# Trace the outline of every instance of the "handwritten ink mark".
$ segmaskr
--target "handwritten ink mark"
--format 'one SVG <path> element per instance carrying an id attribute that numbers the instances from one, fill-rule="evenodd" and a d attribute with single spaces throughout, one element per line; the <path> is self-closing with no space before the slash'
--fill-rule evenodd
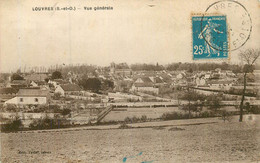
<path id="1" fill-rule="evenodd" d="M 143 152 L 141 152 L 135 156 L 124 157 L 123 160 L 123 162 L 126 162 L 128 158 L 136 158 L 138 156 L 142 155 Z"/>
<path id="2" fill-rule="evenodd" d="M 142 161 L 144 162 L 140 162 L 143 163 L 151 163 L 155 161 Z"/>

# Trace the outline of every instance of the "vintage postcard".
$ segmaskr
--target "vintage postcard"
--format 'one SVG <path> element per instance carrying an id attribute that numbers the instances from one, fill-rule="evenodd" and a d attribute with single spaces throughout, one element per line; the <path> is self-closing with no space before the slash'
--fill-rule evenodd
<path id="1" fill-rule="evenodd" d="M 260 0 L 133 0 L 129 1 L 111 0 L 0 0 L 0 7 L 0 163 L 20 162 L 25 163 L 92 163 L 134 163 L 215 162 L 260 162 L 260 11 Z"/>

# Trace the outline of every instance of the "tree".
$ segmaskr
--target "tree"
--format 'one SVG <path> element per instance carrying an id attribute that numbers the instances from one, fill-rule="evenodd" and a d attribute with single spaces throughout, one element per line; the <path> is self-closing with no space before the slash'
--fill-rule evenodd
<path id="1" fill-rule="evenodd" d="M 61 114 L 64 116 L 69 115 L 71 113 L 71 109 L 67 108 L 66 108 L 62 110 Z"/>
<path id="2" fill-rule="evenodd" d="M 247 77 L 248 73 L 252 73 L 254 69 L 254 64 L 259 57 L 260 56 L 260 52 L 258 48 L 258 50 L 251 49 L 249 49 L 245 51 L 240 53 L 240 57 L 241 61 L 245 63 L 243 69 L 243 89 L 242 96 L 240 104 L 240 113 L 239 122 L 242 122 L 243 118 L 243 105 L 245 97 L 247 81 Z"/>
<path id="3" fill-rule="evenodd" d="M 107 90 L 115 88 L 114 87 L 114 82 L 110 80 L 103 80 L 102 87 L 101 85 L 102 89 L 102 90 L 106 91 Z"/>
<path id="4" fill-rule="evenodd" d="M 186 111 L 184 112 L 188 111 L 188 118 L 192 118 L 193 117 L 191 113 L 193 112 L 194 114 L 195 112 L 197 117 L 198 113 L 202 111 L 203 105 L 200 101 L 198 102 L 199 101 L 194 102 L 193 100 L 193 103 L 190 103 L 186 105 L 183 105 L 182 110 Z"/>
<path id="5" fill-rule="evenodd" d="M 206 104 L 207 104 L 209 109 L 214 111 L 215 113 L 221 108 L 220 99 L 221 95 L 219 93 L 216 97 L 216 95 L 211 95 L 207 97 L 207 101 Z"/>
<path id="6" fill-rule="evenodd" d="M 3 132 L 10 132 L 17 131 L 23 127 L 22 121 L 17 114 L 14 118 L 14 119 L 8 121 L 7 123 L 3 124 L 2 123 L 1 130 Z"/>
<path id="7" fill-rule="evenodd" d="M 193 73 L 193 70 L 190 66 L 187 71 L 189 73 Z"/>
<path id="8" fill-rule="evenodd" d="M 55 93 L 54 94 L 53 99 L 58 100 L 60 99 L 61 95 L 61 93 L 59 92 Z"/>
<path id="9" fill-rule="evenodd" d="M 47 84 L 49 82 L 49 78 L 46 78 L 44 79 Z"/>
<path id="10" fill-rule="evenodd" d="M 92 90 L 94 92 L 99 92 L 99 91 L 101 88 L 101 81 L 97 78 L 82 78 L 84 79 L 80 80 L 79 85 L 80 85 L 86 90 Z"/>
<path id="11" fill-rule="evenodd" d="M 12 82 L 14 80 L 24 80 L 24 78 L 18 74 L 16 73 L 14 73 L 11 77 Z"/>
<path id="12" fill-rule="evenodd" d="M 54 71 L 52 74 L 52 79 L 61 79 L 62 77 L 62 75 L 60 71 Z"/>
<path id="13" fill-rule="evenodd" d="M 231 117 L 232 119 L 231 115 L 233 115 L 229 112 L 225 110 L 222 110 L 221 113 L 221 117 L 224 122 L 227 120 L 227 121 L 231 121 Z"/>
<path id="14" fill-rule="evenodd" d="M 193 96 L 195 91 L 190 89 L 190 87 L 191 79 L 186 76 L 185 77 L 187 85 L 187 92 L 186 93 L 188 102 L 188 106 L 189 118 L 191 118 L 191 106 L 192 108 L 191 104 L 192 99 L 193 101 Z M 187 73 L 187 75 L 191 74 L 192 73 Z"/>

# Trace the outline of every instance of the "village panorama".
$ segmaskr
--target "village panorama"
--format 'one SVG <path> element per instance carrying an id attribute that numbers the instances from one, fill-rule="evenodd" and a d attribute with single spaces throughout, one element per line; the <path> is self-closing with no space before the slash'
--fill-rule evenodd
<path id="1" fill-rule="evenodd" d="M 258 127 L 260 108 L 260 93 L 259 89 L 260 65 L 230 64 L 225 62 L 219 63 L 174 63 L 165 65 L 157 64 L 138 64 L 116 63 L 112 62 L 110 65 L 101 67 L 87 64 L 69 65 L 64 64 L 47 67 L 22 67 L 11 73 L 1 73 L 0 89 L 1 109 L 1 162 L 8 162 L 146 162 L 191 162 L 230 161 L 257 161 L 260 157 L 259 134 L 259 125 Z"/>

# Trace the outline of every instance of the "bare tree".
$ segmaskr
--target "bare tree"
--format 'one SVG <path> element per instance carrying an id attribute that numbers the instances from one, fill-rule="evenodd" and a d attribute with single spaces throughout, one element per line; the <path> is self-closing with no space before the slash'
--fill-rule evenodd
<path id="1" fill-rule="evenodd" d="M 259 57 L 260 56 L 260 52 L 258 48 L 258 50 L 251 49 L 249 49 L 245 51 L 240 53 L 240 57 L 241 61 L 245 63 L 243 69 L 243 74 L 244 72 L 243 79 L 243 89 L 242 96 L 240 104 L 240 115 L 239 122 L 242 122 L 243 118 L 243 105 L 245 97 L 246 88 L 247 82 L 247 74 L 253 72 L 253 66 L 256 61 Z"/>

